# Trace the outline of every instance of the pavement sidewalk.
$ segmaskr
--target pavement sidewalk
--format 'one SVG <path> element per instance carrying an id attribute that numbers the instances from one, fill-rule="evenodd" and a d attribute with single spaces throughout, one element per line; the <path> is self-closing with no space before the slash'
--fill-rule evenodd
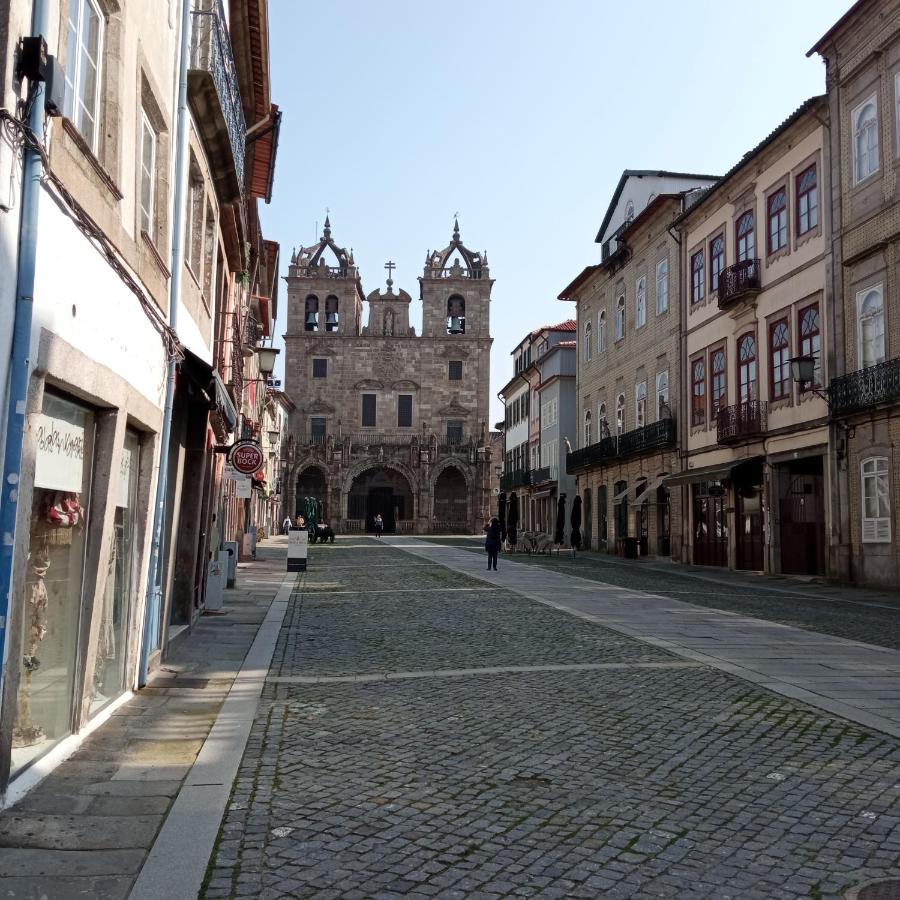
<path id="1" fill-rule="evenodd" d="M 900 737 L 900 651 L 701 606 L 651 592 L 631 589 L 523 563 L 504 555 L 498 572 L 483 570 L 483 557 L 461 547 L 429 543 L 411 538 L 390 538 L 390 545 L 553 607 L 597 623 L 689 659 L 729 673 L 774 692 L 895 737 Z M 665 576 L 661 573 L 659 589 L 664 590 Z"/>
<path id="2" fill-rule="evenodd" d="M 180 641 L 146 687 L 113 713 L 108 721 L 88 736 L 77 751 L 15 805 L 0 813 L 0 898 L 55 900 L 87 896 L 101 900 L 127 898 L 158 834 L 216 720 L 284 580 L 285 538 L 274 538 L 261 544 L 255 561 L 240 564 L 236 588 L 226 591 L 222 614 L 202 615 L 189 636 Z"/>

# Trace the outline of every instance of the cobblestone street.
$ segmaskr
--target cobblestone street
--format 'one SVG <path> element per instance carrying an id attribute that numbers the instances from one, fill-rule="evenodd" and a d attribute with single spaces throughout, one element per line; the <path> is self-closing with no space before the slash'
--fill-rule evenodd
<path id="1" fill-rule="evenodd" d="M 205 897 L 577 897 L 838 898 L 850 885 L 897 873 L 900 862 L 900 741 L 750 684 L 730 675 L 375 540 L 347 539 L 310 550 L 310 571 L 300 579 L 290 604 L 204 888 Z"/>

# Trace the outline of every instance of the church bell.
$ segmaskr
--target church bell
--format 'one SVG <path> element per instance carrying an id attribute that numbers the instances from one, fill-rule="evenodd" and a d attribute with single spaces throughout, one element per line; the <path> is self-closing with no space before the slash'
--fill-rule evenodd
<path id="1" fill-rule="evenodd" d="M 305 325 L 306 323 L 306 330 L 315 330 L 318 324 L 317 319 L 317 314 L 313 312 L 308 312 L 306 315 Z"/>
<path id="2" fill-rule="evenodd" d="M 450 324 L 448 330 L 449 334 L 459 334 L 464 333 L 464 327 L 461 318 L 455 316 L 450 318 Z"/>
<path id="3" fill-rule="evenodd" d="M 338 325 L 338 317 L 336 312 L 328 312 L 326 315 L 326 330 L 331 331 L 336 330 Z"/>

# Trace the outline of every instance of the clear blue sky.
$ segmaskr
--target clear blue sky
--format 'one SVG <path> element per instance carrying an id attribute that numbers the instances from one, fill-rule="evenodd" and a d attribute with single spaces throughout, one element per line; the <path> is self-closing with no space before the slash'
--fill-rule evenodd
<path id="1" fill-rule="evenodd" d="M 503 418 L 496 392 L 511 376 L 510 351 L 529 329 L 573 316 L 573 305 L 554 299 L 571 278 L 600 256 L 594 237 L 623 168 L 655 168 L 717 174 L 725 171 L 808 97 L 824 91 L 824 64 L 805 52 L 851 6 L 851 0 L 760 0 L 741 4 L 709 0 L 611 2 L 607 0 L 477 0 L 447 4 L 415 0 L 347 0 L 312 4 L 303 0 L 270 0 L 272 98 L 284 111 L 272 205 L 261 210 L 266 236 L 281 242 L 283 275 L 293 247 L 315 242 L 328 206 L 336 242 L 354 249 L 366 293 L 383 285 L 385 261 L 396 261 L 395 284 L 416 297 L 426 252 L 449 243 L 454 212 L 459 211 L 462 239 L 473 250 L 487 250 L 493 278 L 491 423 Z M 419 331 L 422 306 L 416 301 L 410 314 Z M 277 334 L 286 331 L 286 304 L 282 302 Z"/>

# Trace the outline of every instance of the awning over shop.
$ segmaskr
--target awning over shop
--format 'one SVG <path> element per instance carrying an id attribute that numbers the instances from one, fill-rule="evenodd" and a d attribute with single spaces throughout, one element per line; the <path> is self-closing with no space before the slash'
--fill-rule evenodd
<path id="1" fill-rule="evenodd" d="M 182 372 L 202 391 L 211 411 L 217 411 L 230 431 L 234 431 L 237 424 L 237 412 L 226 387 L 217 370 L 209 363 L 189 350 L 185 350 L 185 357 L 181 364 Z"/>
<path id="2" fill-rule="evenodd" d="M 662 481 L 665 486 L 669 487 L 703 481 L 719 481 L 729 478 L 733 471 L 743 465 L 759 461 L 764 457 L 758 456 L 754 456 L 731 460 L 725 463 L 692 469 L 687 471 L 666 476 Z"/>
<path id="3" fill-rule="evenodd" d="M 552 488 L 548 488 L 536 492 L 531 495 L 531 499 L 540 499 L 548 497 L 556 490 Z"/>
<path id="4" fill-rule="evenodd" d="M 642 504 L 647 501 L 651 494 L 655 496 L 657 489 L 662 485 L 666 478 L 671 477 L 666 475 L 662 475 L 647 484 L 646 489 L 639 495 L 635 499 L 637 503 Z"/>
<path id="5" fill-rule="evenodd" d="M 612 500 L 613 504 L 619 504 L 628 496 L 630 488 L 626 488 L 626 489 L 613 496 Z"/>

